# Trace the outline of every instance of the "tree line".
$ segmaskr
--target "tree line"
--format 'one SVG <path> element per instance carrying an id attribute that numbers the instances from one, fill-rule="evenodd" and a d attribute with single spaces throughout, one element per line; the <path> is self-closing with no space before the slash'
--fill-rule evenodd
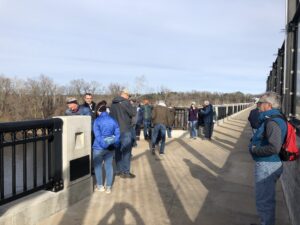
<path id="1" fill-rule="evenodd" d="M 110 83 L 106 88 L 97 81 L 92 81 L 88 82 L 82 79 L 71 80 L 67 85 L 61 85 L 57 84 L 50 78 L 42 74 L 38 78 L 34 79 L 29 78 L 25 79 L 10 78 L 0 74 L 0 121 L 15 121 L 35 119 L 42 119 L 54 116 L 63 115 L 66 108 L 66 96 L 74 96 L 82 103 L 84 94 L 88 92 L 92 93 L 96 103 L 104 99 L 110 104 L 112 99 L 119 94 L 121 90 L 125 88 L 125 85 L 115 82 Z M 136 77 L 136 82 L 132 96 L 137 102 L 147 98 L 154 104 L 157 100 L 165 100 L 167 105 L 185 107 L 189 107 L 192 101 L 196 101 L 197 105 L 202 104 L 204 100 L 208 100 L 214 104 L 240 103 L 252 101 L 253 96 L 249 94 L 245 94 L 241 92 L 229 93 L 210 92 L 202 91 L 180 92 L 175 92 L 163 86 L 156 91 L 149 89 L 149 93 L 141 93 L 145 88 L 145 76 Z"/>

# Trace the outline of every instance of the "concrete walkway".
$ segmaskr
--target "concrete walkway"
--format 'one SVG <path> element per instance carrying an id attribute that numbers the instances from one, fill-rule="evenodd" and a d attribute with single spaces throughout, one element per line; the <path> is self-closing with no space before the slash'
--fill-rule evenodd
<path id="1" fill-rule="evenodd" d="M 187 133 L 183 133 L 181 138 L 168 139 L 165 158 L 161 159 L 156 156 L 151 155 L 146 141 L 142 140 L 138 142 L 138 147 L 133 150 L 132 172 L 136 174 L 136 179 L 124 179 L 116 177 L 111 194 L 97 192 L 69 208 L 54 215 L 38 224 L 43 225 L 104 225 L 108 224 L 119 225 L 131 224 L 142 225 L 187 225 L 191 224 L 208 225 L 246 225 L 259 222 L 255 207 L 253 181 L 253 168 L 254 164 L 248 152 L 247 147 L 251 132 L 247 123 L 248 109 L 219 124 L 215 129 L 212 141 L 198 139 L 194 140 L 190 139 Z M 278 182 L 277 201 L 277 225 L 289 225 L 287 214 L 280 183 Z"/>

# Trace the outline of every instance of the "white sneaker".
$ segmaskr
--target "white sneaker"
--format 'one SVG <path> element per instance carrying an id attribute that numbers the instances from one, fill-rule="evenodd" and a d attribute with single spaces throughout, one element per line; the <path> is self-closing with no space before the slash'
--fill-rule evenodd
<path id="1" fill-rule="evenodd" d="M 111 192 L 111 187 L 106 187 L 106 191 L 104 191 L 108 194 L 112 193 Z"/>
<path id="2" fill-rule="evenodd" d="M 163 153 L 159 153 L 159 155 L 162 159 L 163 158 L 165 154 Z"/>
<path id="3" fill-rule="evenodd" d="M 104 192 L 105 190 L 104 186 L 101 185 L 100 188 L 98 185 L 98 188 L 97 186 L 95 190 L 100 192 Z"/>

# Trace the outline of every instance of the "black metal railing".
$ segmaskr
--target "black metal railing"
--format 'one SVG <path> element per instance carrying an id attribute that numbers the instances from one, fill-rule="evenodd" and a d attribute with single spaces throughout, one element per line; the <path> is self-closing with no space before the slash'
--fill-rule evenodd
<path id="1" fill-rule="evenodd" d="M 188 113 L 188 109 L 183 107 L 175 107 L 175 117 L 174 128 L 177 129 L 186 129 L 187 127 Z"/>
<path id="2" fill-rule="evenodd" d="M 240 103 L 242 104 L 222 105 L 217 105 L 213 106 L 214 108 L 214 120 L 218 121 L 245 109 L 251 106 L 253 104 L 249 103 Z M 184 129 L 184 130 L 188 128 L 188 108 L 182 107 L 175 107 L 175 118 L 174 129 Z"/>
<path id="3" fill-rule="evenodd" d="M 63 189 L 62 168 L 62 125 L 63 123 L 61 119 L 56 118 L 54 119 L 16 122 L 0 123 L 0 205 L 1 205 L 42 189 L 57 191 Z"/>

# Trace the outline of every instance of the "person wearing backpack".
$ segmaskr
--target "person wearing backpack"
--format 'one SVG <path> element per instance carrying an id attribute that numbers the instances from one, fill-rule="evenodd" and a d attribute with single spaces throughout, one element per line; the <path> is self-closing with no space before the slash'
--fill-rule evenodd
<path id="1" fill-rule="evenodd" d="M 259 100 L 260 106 L 259 127 L 253 136 L 249 146 L 249 150 L 255 162 L 255 186 L 256 208 L 261 221 L 259 225 L 275 225 L 275 209 L 276 201 L 275 203 L 276 183 L 283 171 L 283 166 L 279 154 L 283 143 L 284 143 L 287 132 L 287 125 L 285 120 L 281 117 L 280 118 L 281 112 L 279 111 L 280 103 L 279 96 L 273 92 L 266 92 Z"/>

